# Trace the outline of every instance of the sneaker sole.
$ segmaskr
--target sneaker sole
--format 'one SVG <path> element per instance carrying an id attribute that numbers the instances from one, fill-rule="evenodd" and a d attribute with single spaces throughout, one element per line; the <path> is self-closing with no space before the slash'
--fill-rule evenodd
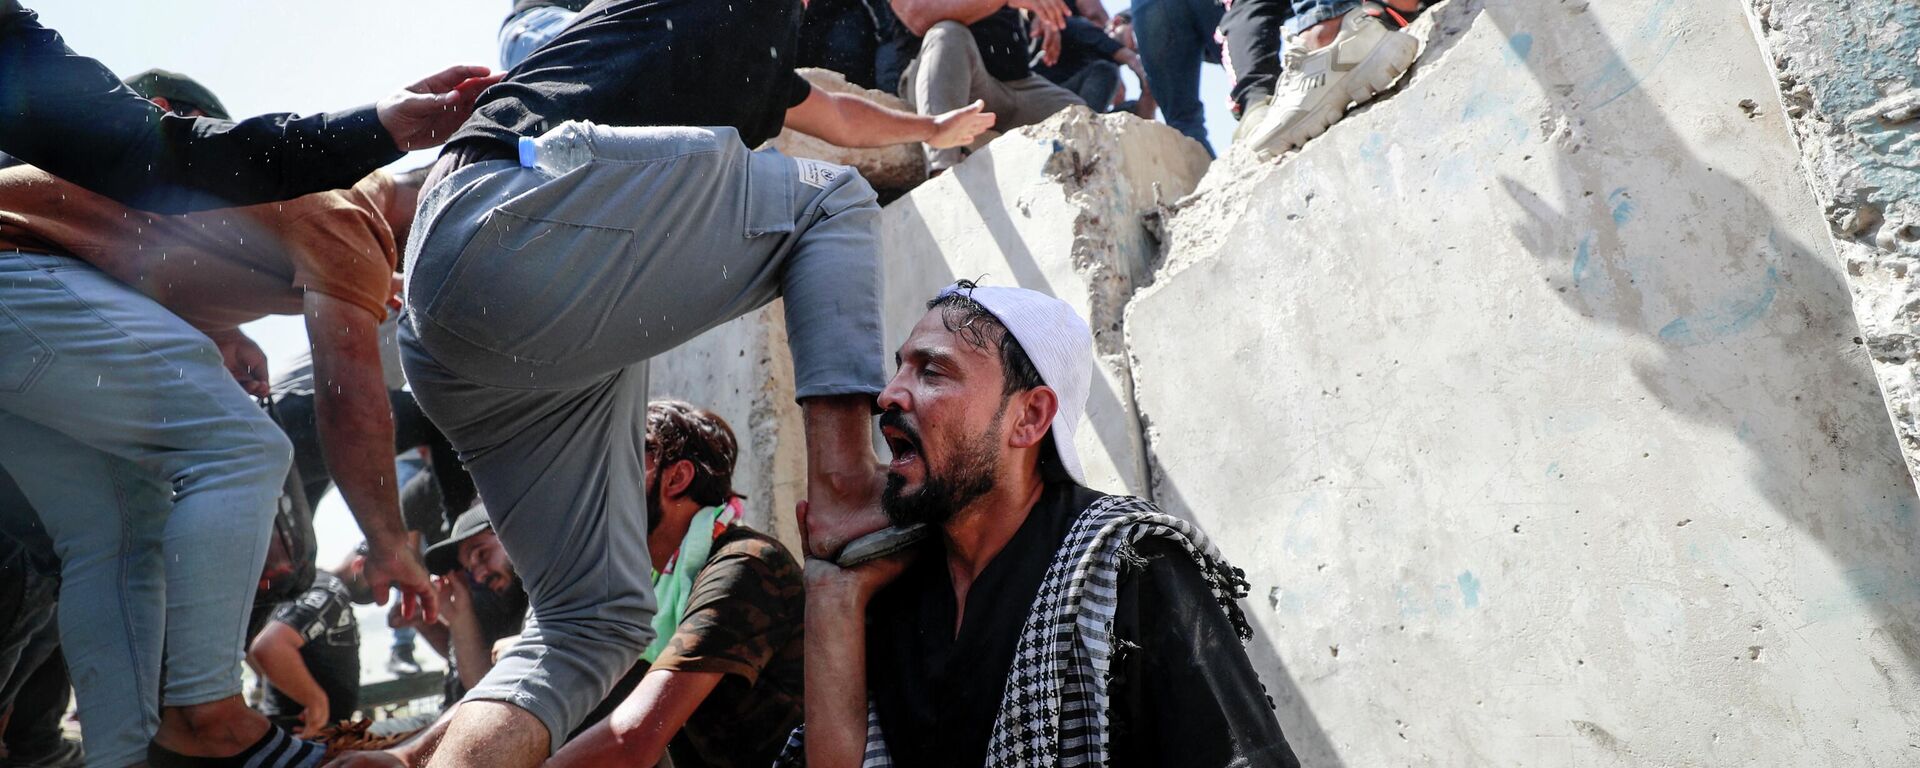
<path id="1" fill-rule="evenodd" d="M 1330 94 L 1317 106 L 1290 123 L 1277 125 L 1267 131 L 1264 138 L 1257 129 L 1252 146 L 1263 159 L 1269 159 L 1295 148 L 1320 135 L 1345 116 L 1348 109 L 1368 102 L 1388 87 L 1411 67 L 1417 55 L 1419 42 L 1410 35 L 1395 31 L 1358 66 L 1342 77 L 1346 98 L 1338 98 L 1341 94 Z"/>
<path id="2" fill-rule="evenodd" d="M 836 564 L 844 568 L 851 567 L 902 551 L 928 538 L 934 531 L 924 524 L 915 524 L 903 527 L 889 527 L 863 536 L 846 545 L 835 559 Z"/>

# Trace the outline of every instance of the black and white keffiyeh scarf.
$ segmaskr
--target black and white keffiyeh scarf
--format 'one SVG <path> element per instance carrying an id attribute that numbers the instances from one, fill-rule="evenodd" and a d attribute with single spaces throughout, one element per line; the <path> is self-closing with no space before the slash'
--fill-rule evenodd
<path id="1" fill-rule="evenodd" d="M 1081 513 L 1050 564 L 1020 636 L 988 749 L 987 765 L 1026 768 L 1067 768 L 1105 765 L 1110 669 L 1116 643 L 1112 631 L 1116 612 L 1119 580 L 1123 564 L 1137 559 L 1133 549 L 1143 540 L 1158 539 L 1178 545 L 1199 567 L 1214 596 L 1244 642 L 1251 638 L 1251 629 L 1238 603 L 1249 588 L 1242 572 L 1228 564 L 1198 528 L 1163 513 L 1150 502 L 1136 497 L 1106 496 Z M 892 763 L 878 717 L 869 704 L 868 737 L 862 768 L 891 768 Z M 803 727 L 793 733 L 776 766 L 804 766 Z"/>

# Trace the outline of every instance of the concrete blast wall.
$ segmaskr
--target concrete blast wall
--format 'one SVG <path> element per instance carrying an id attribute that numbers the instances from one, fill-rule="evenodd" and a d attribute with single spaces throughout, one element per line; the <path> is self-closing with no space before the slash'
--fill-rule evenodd
<path id="1" fill-rule="evenodd" d="M 934 290 L 960 276 L 1045 289 L 1086 313 L 1096 331 L 1100 371 L 1079 447 L 1096 488 L 1144 494 L 1203 525 L 1254 584 L 1246 604 L 1260 631 L 1250 651 L 1296 749 L 1309 765 L 1912 765 L 1920 760 L 1920 596 L 1915 495 L 1868 351 L 1881 355 L 1889 391 L 1905 391 L 1892 361 L 1906 339 L 1896 260 L 1856 252 L 1864 236 L 1907 254 L 1902 228 L 1861 228 L 1826 209 L 1835 201 L 1906 223 L 1912 214 L 1871 179 L 1909 179 L 1849 141 L 1848 130 L 1907 152 L 1914 144 L 1874 128 L 1903 115 L 1806 123 L 1854 102 L 1887 105 L 1849 86 L 1846 61 L 1878 59 L 1822 50 L 1834 40 L 1907 38 L 1911 31 L 1869 32 L 1871 20 L 1908 18 L 1908 0 L 1772 0 L 1749 13 L 1744 0 L 1450 0 L 1416 25 L 1427 46 L 1409 81 L 1276 165 L 1234 156 L 1215 164 L 1165 127 L 1074 110 L 1010 134 L 885 208 L 881 222 L 889 345 L 897 344 Z M 786 528 L 802 483 L 801 438 L 777 306 L 736 321 L 654 365 L 653 388 L 715 406 L 743 433 L 742 487 Z M 1856 323 L 1846 272 L 1852 263 L 1862 312 L 1876 313 L 1872 332 Z M 1834 157 L 1882 163 L 1870 178 L 1847 174 Z"/>
<path id="2" fill-rule="evenodd" d="M 1429 44 L 1411 81 L 1277 166 L 1221 166 L 1168 221 L 1169 266 L 1126 313 L 1137 405 L 1147 429 L 1157 500 L 1207 527 L 1254 581 L 1255 655 L 1301 756 L 1316 765 L 1912 765 L 1920 689 L 1920 581 L 1915 567 L 1915 500 L 1818 206 L 1803 180 L 1766 62 L 1737 0 L 1452 1 L 1424 24 Z"/>

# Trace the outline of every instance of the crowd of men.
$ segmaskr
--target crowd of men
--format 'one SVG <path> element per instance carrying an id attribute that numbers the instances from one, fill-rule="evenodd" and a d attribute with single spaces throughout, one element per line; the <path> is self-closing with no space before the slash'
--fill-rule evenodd
<path id="1" fill-rule="evenodd" d="M 853 169 L 756 149 L 787 125 L 847 147 L 921 143 L 936 173 L 959 163 L 984 131 L 1029 125 L 1069 106 L 1155 114 L 1205 144 L 1196 85 L 1202 61 L 1223 59 L 1235 76 L 1236 140 L 1267 156 L 1300 145 L 1410 67 L 1418 43 L 1403 30 L 1422 8 L 1410 0 L 1142 0 L 1111 18 L 1098 0 L 593 0 L 518 0 L 499 32 L 503 71 L 453 66 L 363 108 L 232 120 L 216 95 L 187 76 L 155 70 L 121 81 L 12 0 L 0 0 L 0 514 L 0 765 L 315 766 L 323 750 L 305 737 L 360 713 L 360 634 L 352 606 L 395 599 L 390 670 L 416 674 L 415 637 L 450 660 L 448 706 L 433 724 L 393 749 L 342 755 L 336 765 L 1295 765 L 1273 708 L 1245 652 L 1244 581 L 1198 530 L 1140 499 L 1090 490 L 1073 442 L 1093 374 L 1091 330 L 1064 302 L 1031 290 L 960 282 L 939 291 L 891 359 L 883 347 L 875 193 Z M 751 503 L 731 486 L 740 448 L 727 421 L 694 403 L 647 399 L 649 359 L 782 297 L 808 462 L 799 552 L 744 524 Z M 272 313 L 304 316 L 312 353 L 277 379 L 241 325 Z M 366 541 L 330 569 L 314 562 L 310 509 L 337 488 Z M 903 97 L 912 112 L 814 88 L 794 70 L 817 65 Z M 406 151 L 445 144 L 433 165 L 399 173 L 379 170 Z M 243 659 L 267 685 L 254 706 L 242 694 Z M 72 695 L 84 744 L 59 733 Z M 890 459 L 876 458 L 875 415 Z M 1129 99 L 1122 66 L 1144 85 Z"/>

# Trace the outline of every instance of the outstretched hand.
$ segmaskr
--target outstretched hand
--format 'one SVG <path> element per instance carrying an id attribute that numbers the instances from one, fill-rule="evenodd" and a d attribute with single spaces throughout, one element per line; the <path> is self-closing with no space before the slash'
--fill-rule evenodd
<path id="1" fill-rule="evenodd" d="M 375 107 L 381 123 L 388 131 L 399 149 L 407 151 L 437 146 L 445 142 L 467 119 L 479 94 L 504 77 L 504 73 L 493 73 L 485 66 L 457 65 L 423 79 L 379 101 Z"/>
<path id="2" fill-rule="evenodd" d="M 992 127 L 997 119 L 994 113 L 984 111 L 984 101 L 977 100 L 967 106 L 934 116 L 935 132 L 925 143 L 936 149 L 942 149 L 969 146 L 980 133 Z"/>

